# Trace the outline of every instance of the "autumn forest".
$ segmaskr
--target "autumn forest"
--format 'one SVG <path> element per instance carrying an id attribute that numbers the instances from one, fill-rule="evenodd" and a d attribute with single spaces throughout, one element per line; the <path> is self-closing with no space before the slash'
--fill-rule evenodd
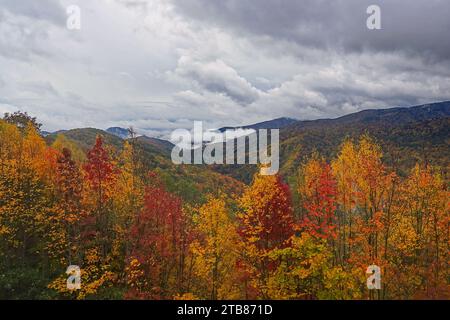
<path id="1" fill-rule="evenodd" d="M 22 114 L 14 114 L 0 119 L 0 298 L 5 299 L 362 299 L 449 299 L 449 194 L 445 168 L 418 161 L 403 174 L 386 162 L 381 144 L 369 134 L 363 133 L 354 138 L 343 138 L 331 159 L 316 151 L 304 158 L 289 177 L 283 175 L 263 176 L 256 173 L 248 184 L 213 172 L 203 171 L 205 181 L 196 185 L 211 187 L 195 188 L 185 176 L 200 176 L 184 165 L 162 168 L 156 156 L 150 166 L 135 136 L 124 140 L 121 145 L 109 144 L 103 134 L 97 134 L 94 142 L 85 148 L 61 134 L 51 141 L 42 135 L 37 120 Z M 366 269 L 370 265 L 381 266 L 381 290 L 368 290 Z M 66 268 L 75 264 L 81 268 L 81 289 L 68 290 Z M 171 172 L 181 172 L 170 179 Z"/>

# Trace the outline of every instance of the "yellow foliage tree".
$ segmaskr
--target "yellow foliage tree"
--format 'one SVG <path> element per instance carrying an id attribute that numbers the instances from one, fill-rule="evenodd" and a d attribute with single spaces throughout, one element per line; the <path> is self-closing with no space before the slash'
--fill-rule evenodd
<path id="1" fill-rule="evenodd" d="M 230 216 L 230 213 L 226 206 L 226 202 L 223 196 L 216 198 L 209 196 L 207 203 L 200 207 L 197 215 L 193 218 L 199 238 L 191 244 L 191 250 L 194 257 L 194 272 L 203 285 L 204 297 L 210 299 L 234 299 L 239 298 L 239 289 L 235 287 L 230 278 L 235 272 L 236 259 L 238 255 L 237 246 L 238 236 L 236 232 L 236 227 Z"/>

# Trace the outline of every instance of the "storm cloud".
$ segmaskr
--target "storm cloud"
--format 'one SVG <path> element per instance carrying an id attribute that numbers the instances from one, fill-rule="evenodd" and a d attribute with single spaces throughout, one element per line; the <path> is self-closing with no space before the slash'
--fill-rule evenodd
<path id="1" fill-rule="evenodd" d="M 404 106 L 450 99 L 450 2 L 443 0 L 302 0 L 100 0 L 94 1 L 70 0 L 0 0 L 0 112 L 9 112 L 19 109 L 38 117 L 46 130 L 53 130 L 83 127 L 133 126 L 143 134 L 167 137 L 174 128 L 191 128 L 194 120 L 204 121 L 207 128 L 246 124 L 283 116 L 305 119 L 334 117 L 364 109 Z M 367 7 L 373 3 L 381 8 L 381 30 L 370 30 L 366 27 Z M 66 29 L 67 6 L 74 4 L 81 8 L 81 30 Z"/>
<path id="2" fill-rule="evenodd" d="M 226 28 L 231 29 L 238 33 L 245 32 L 249 35 L 267 36 L 276 41 L 283 40 L 296 43 L 300 45 L 347 52 L 359 52 L 367 50 L 390 52 L 401 51 L 420 54 L 427 54 L 446 60 L 450 58 L 450 42 L 446 37 L 450 29 L 450 6 L 446 0 L 406 0 L 304 0 L 300 1 L 286 0 L 226 0 L 220 1 L 198 0 L 172 0 L 178 11 L 200 21 Z M 381 9 L 382 15 L 382 30 L 374 32 L 365 27 L 367 18 L 366 11 L 369 6 L 374 4 L 378 5 Z"/>

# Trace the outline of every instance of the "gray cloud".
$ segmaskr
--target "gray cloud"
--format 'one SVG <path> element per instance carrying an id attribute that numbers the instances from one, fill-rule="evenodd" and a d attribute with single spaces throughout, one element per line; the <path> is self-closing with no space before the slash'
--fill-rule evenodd
<path id="1" fill-rule="evenodd" d="M 182 77 L 190 78 L 207 90 L 218 93 L 223 93 L 239 103 L 247 104 L 253 102 L 258 98 L 259 94 L 258 90 L 251 85 L 247 80 L 239 75 L 236 71 L 221 60 L 209 61 L 204 62 L 194 61 L 189 56 L 183 56 L 178 60 L 178 65 L 175 71 L 175 74 Z"/>
<path id="2" fill-rule="evenodd" d="M 10 11 L 10 13 L 35 19 L 40 20 L 45 20 L 53 23 L 59 25 L 64 25 L 66 17 L 64 8 L 59 1 L 55 0 L 41 0 L 37 1 L 33 0 L 0 0 L 0 10 Z"/>
<path id="3" fill-rule="evenodd" d="M 442 0 L 379 0 L 375 1 L 361 0 L 220 0 L 99 0 L 95 1 L 65 0 L 0 0 L 0 112 L 23 110 L 41 119 L 46 130 L 86 127 L 133 126 L 142 133 L 167 137 L 174 128 L 191 128 L 194 120 L 202 120 L 207 128 L 246 124 L 283 116 L 306 119 L 338 116 L 364 109 L 416 104 L 450 99 L 450 43 L 448 39 L 450 2 Z M 82 16 L 82 28 L 78 32 L 65 29 L 66 5 L 79 4 Z M 373 3 L 380 4 L 382 11 L 382 30 L 370 31 L 366 28 L 366 7 Z"/>
<path id="4" fill-rule="evenodd" d="M 368 50 L 383 51 L 406 51 L 412 53 L 425 54 L 437 58 L 446 60 L 450 58 L 450 42 L 447 35 L 450 28 L 450 2 L 443 0 L 407 0 L 304 0 L 300 1 L 284 0 L 261 0 L 257 1 L 247 0 L 225 0 L 221 1 L 199 0 L 171 0 L 180 12 L 200 21 L 233 30 L 238 33 L 244 32 L 254 35 L 271 37 L 275 41 L 284 40 L 307 46 L 312 46 L 323 49 L 342 50 L 347 52 Z M 366 9 L 373 4 L 380 5 L 382 16 L 382 30 L 374 32 L 366 28 Z"/>

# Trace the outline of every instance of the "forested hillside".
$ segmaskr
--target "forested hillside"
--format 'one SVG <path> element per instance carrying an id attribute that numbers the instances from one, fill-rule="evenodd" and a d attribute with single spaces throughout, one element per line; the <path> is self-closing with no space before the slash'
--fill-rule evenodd
<path id="1" fill-rule="evenodd" d="M 280 152 L 281 174 L 291 180 L 295 177 L 298 166 L 315 152 L 319 153 L 329 160 L 337 155 L 340 145 L 347 139 L 357 140 L 362 134 L 369 134 L 382 148 L 386 165 L 391 166 L 399 175 L 405 175 L 414 167 L 417 162 L 439 166 L 446 170 L 450 164 L 450 102 L 441 102 L 413 107 L 371 110 L 367 110 L 334 119 L 325 119 L 310 121 L 297 121 L 286 126 L 282 126 L 280 130 Z M 232 165 L 214 167 L 217 171 L 228 175 L 245 182 L 249 183 L 257 169 L 253 166 L 243 166 Z"/>
<path id="2" fill-rule="evenodd" d="M 0 298 L 7 299 L 448 299 L 450 295 L 448 278 L 450 205 L 445 175 L 448 152 L 442 145 L 448 141 L 448 116 L 393 123 L 380 128 L 380 120 L 358 123 L 321 126 L 294 124 L 286 129 L 282 143 L 284 162 L 282 175 L 269 176 L 253 175 L 249 184 L 245 186 L 233 179 L 213 172 L 206 166 L 177 166 L 171 163 L 164 149 L 141 138 L 122 139 L 95 129 L 70 130 L 43 138 L 37 120 L 20 113 L 0 119 Z M 382 268 L 382 288 L 373 292 L 367 289 L 367 267 L 374 264 Z M 68 290 L 66 270 L 71 264 L 81 268 L 81 286 L 79 290 Z M 399 156 L 385 156 L 383 146 L 398 146 Z"/>
<path id="3" fill-rule="evenodd" d="M 143 136 L 139 136 L 125 140 L 107 132 L 98 129 L 90 128 L 68 130 L 61 133 L 51 134 L 45 137 L 47 144 L 51 145 L 62 151 L 63 147 L 70 147 L 75 150 L 75 153 L 83 155 L 77 160 L 86 160 L 84 155 L 94 145 L 98 136 L 101 136 L 104 142 L 108 147 L 112 157 L 117 158 L 127 143 L 133 146 L 135 161 L 139 161 L 142 167 L 138 173 L 140 175 L 145 175 L 149 170 L 158 172 L 169 190 L 176 193 L 186 200 L 191 201 L 197 201 L 203 199 L 203 192 L 214 192 L 220 185 L 224 192 L 232 193 L 241 191 L 243 187 L 242 183 L 231 178 L 220 174 L 209 169 L 208 166 L 193 166 L 189 165 L 177 166 L 171 163 L 170 155 L 172 144 L 166 141 Z"/>

